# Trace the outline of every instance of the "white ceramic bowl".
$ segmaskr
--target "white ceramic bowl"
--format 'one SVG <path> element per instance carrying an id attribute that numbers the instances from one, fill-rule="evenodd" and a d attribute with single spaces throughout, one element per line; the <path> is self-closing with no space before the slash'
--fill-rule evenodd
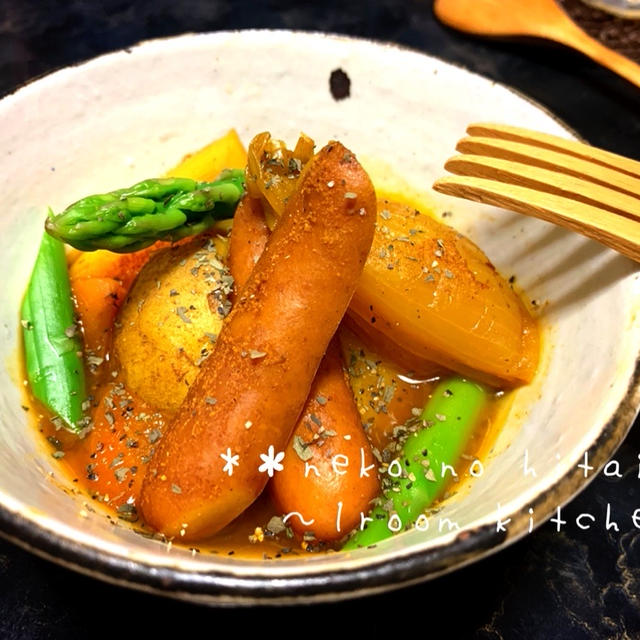
<path id="1" fill-rule="evenodd" d="M 58 210 L 81 196 L 125 185 L 163 172 L 186 154 L 235 126 L 245 142 L 262 129 L 293 142 L 302 129 L 320 143 L 338 138 L 366 161 L 376 179 L 384 179 L 388 167 L 414 187 L 427 192 L 470 121 L 499 121 L 565 135 L 571 135 L 543 110 L 507 89 L 443 62 L 393 46 L 317 34 L 257 31 L 188 36 L 151 42 L 46 76 L 0 102 L 3 210 L 0 215 L 0 270 L 3 280 L 0 392 L 0 523 L 7 538 L 72 568 L 115 582 L 198 601 L 240 603 L 324 600 L 379 591 L 433 577 L 493 551 L 527 533 L 531 508 L 536 525 L 588 483 L 577 465 L 588 450 L 592 467 L 602 467 L 620 443 L 633 420 L 640 393 L 636 364 L 640 350 L 640 327 L 637 318 L 639 284 L 634 264 L 598 245 L 540 221 L 470 203 L 433 196 L 436 208 L 453 210 L 452 224 L 477 241 L 504 275 L 514 275 L 527 294 L 538 301 L 545 332 L 543 367 L 534 385 L 519 391 L 510 417 L 480 477 L 437 515 L 457 523 L 459 530 L 439 530 L 436 518 L 427 532 L 410 531 L 370 549 L 280 562 L 239 560 L 172 549 L 111 524 L 98 514 L 80 515 L 82 499 L 60 490 L 66 483 L 21 411 L 20 375 L 17 369 L 19 305 L 34 259 L 47 204 Z M 340 67 L 351 77 L 351 97 L 337 101 L 329 92 L 329 74 Z M 512 518 L 504 532 L 497 531 L 496 518 Z M 535 476 L 523 469 L 525 454 Z"/>

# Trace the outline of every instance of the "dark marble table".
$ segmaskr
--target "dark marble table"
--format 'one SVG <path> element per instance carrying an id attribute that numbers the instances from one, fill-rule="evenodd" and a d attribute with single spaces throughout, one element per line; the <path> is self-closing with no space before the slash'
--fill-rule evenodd
<path id="1" fill-rule="evenodd" d="M 559 533 L 550 522 L 498 554 L 436 581 L 367 599 L 294 609 L 212 610 L 118 588 L 75 574 L 0 540 L 0 638 L 52 638 L 127 637 L 184 637 L 194 631 L 209 637 L 239 634 L 251 625 L 257 634 L 338 637 L 348 626 L 353 634 L 393 639 L 407 636 L 459 638 L 640 638 L 640 530 L 634 529 L 629 516 L 640 504 L 640 423 L 636 423 L 616 456 L 624 472 L 624 479 L 598 478 L 562 512 L 569 524 Z M 261 27 L 328 31 L 397 42 L 459 64 L 495 80 L 512 85 L 547 107 L 593 144 L 640 159 L 640 91 L 577 54 L 546 44 L 475 40 L 442 27 L 432 16 L 431 3 L 426 0 L 302 3 L 280 0 L 232 1 L 210 0 L 100 1 L 70 0 L 0 0 L 0 96 L 10 92 L 26 81 L 57 68 L 149 38 L 189 32 Z M 579 531 L 574 518 L 583 512 L 592 512 L 600 519 L 591 531 Z M 620 518 L 620 532 L 606 531 L 602 519 L 607 503 Z"/>

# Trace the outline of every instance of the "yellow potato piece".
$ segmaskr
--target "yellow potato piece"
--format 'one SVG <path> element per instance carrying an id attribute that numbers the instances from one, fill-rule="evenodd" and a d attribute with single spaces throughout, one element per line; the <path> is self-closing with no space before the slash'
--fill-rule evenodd
<path id="1" fill-rule="evenodd" d="M 114 340 L 114 351 L 125 386 L 154 408 L 170 415 L 177 410 L 198 373 L 201 363 L 211 354 L 224 317 L 231 307 L 227 298 L 232 288 L 233 280 L 223 262 L 226 254 L 226 239 L 216 237 L 198 237 L 187 244 L 168 248 L 157 253 L 141 270 L 115 325 Z"/>
<path id="2" fill-rule="evenodd" d="M 247 154 L 235 130 L 231 129 L 228 133 L 192 154 L 186 155 L 179 164 L 165 174 L 169 177 L 185 177 L 200 181 L 212 181 L 225 169 L 244 169 L 247 162 Z"/>

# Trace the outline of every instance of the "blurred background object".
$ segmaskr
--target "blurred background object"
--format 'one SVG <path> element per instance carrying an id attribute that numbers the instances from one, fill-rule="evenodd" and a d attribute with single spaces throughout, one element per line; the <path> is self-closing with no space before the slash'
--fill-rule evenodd
<path id="1" fill-rule="evenodd" d="M 636 19 L 640 19 L 640 0 L 582 0 L 586 3 L 592 6 L 622 17 Z"/>
<path id="2" fill-rule="evenodd" d="M 437 17 L 446 25 L 474 35 L 505 38 L 518 37 L 531 37 L 548 39 L 575 49 L 634 84 L 640 87 L 640 66 L 627 56 L 619 53 L 599 39 L 590 35 L 554 0 L 530 0 L 526 2 L 519 0 L 435 0 L 434 11 Z"/>
<path id="3" fill-rule="evenodd" d="M 583 30 L 606 46 L 631 59 L 640 65 L 640 13 L 636 14 L 635 19 L 630 16 L 622 17 L 595 7 L 596 0 L 593 1 L 594 6 L 585 3 L 589 0 L 559 0 L 563 8 L 567 13 Z"/>

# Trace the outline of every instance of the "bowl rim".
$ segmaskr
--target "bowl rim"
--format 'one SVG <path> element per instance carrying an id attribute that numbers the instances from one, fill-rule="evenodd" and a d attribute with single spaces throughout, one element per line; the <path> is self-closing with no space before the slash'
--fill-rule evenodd
<path id="1" fill-rule="evenodd" d="M 590 484 L 622 443 L 640 409 L 640 353 L 624 395 L 587 452 L 594 471 L 586 479 L 575 464 L 547 491 L 525 506 L 503 516 L 511 518 L 507 531 L 497 531 L 494 525 L 485 525 L 462 531 L 450 542 L 432 545 L 428 549 L 408 551 L 393 559 L 373 559 L 351 568 L 316 569 L 308 574 L 276 577 L 233 575 L 223 570 L 191 571 L 171 566 L 155 565 L 111 553 L 99 548 L 61 536 L 0 503 L 0 535 L 30 552 L 80 573 L 118 585 L 193 602 L 226 606 L 265 604 L 275 605 L 333 601 L 339 598 L 356 598 L 406 586 L 433 579 L 491 555 L 529 534 L 529 508 L 533 507 L 537 515 L 534 530 L 546 522 L 556 508 L 565 505 Z M 190 33 L 151 39 L 59 68 L 27 81 L 13 91 L 1 97 L 0 101 L 12 100 L 34 84 L 74 69 L 159 43 L 197 38 L 274 34 L 283 34 L 356 43 L 367 43 L 378 48 L 395 49 L 436 60 L 443 64 L 486 79 L 483 75 L 464 66 L 414 48 L 396 43 L 325 32 L 276 29 L 240 29 L 201 33 Z M 567 131 L 580 138 L 563 120 L 531 97 L 508 85 L 490 80 L 494 84 L 528 102 L 557 122 Z"/>

